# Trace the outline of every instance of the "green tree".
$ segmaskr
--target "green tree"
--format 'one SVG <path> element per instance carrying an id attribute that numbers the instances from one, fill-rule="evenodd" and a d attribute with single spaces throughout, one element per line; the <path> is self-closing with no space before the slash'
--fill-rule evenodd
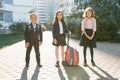
<path id="1" fill-rule="evenodd" d="M 116 38 L 113 38 L 116 36 L 118 31 L 120 30 L 118 24 L 119 26 L 119 22 L 118 19 L 120 19 L 120 15 L 119 13 L 120 11 L 119 6 L 117 6 L 118 1 L 116 0 L 112 1 L 114 0 L 91 0 L 90 5 L 91 3 L 91 5 L 94 9 L 96 14 L 97 24 L 98 32 L 97 37 L 98 35 L 98 39 L 103 40 L 108 40 L 110 41 Z"/>
<path id="2" fill-rule="evenodd" d="M 25 27 L 25 23 L 23 22 L 17 22 L 13 23 L 12 25 L 10 25 L 9 29 L 11 30 L 12 34 L 18 34 L 23 33 Z"/>
<path id="3" fill-rule="evenodd" d="M 119 12 L 120 14 L 120 7 L 119 0 L 90 0 L 92 1 L 84 0 L 74 0 L 74 2 L 79 6 L 75 9 L 79 11 L 79 13 L 73 13 L 72 15 L 73 17 L 77 15 L 77 17 L 82 18 L 83 11 L 86 7 L 90 6 L 91 7 L 95 10 L 97 23 L 97 39 L 99 40 L 103 40 L 112 41 L 117 40 L 116 43 L 119 39 L 120 42 L 120 40 L 118 32 L 120 32 L 120 24 L 119 22 L 120 16 Z M 78 36 L 77 34 L 76 36 Z M 80 31 L 79 32 L 80 34 Z"/>

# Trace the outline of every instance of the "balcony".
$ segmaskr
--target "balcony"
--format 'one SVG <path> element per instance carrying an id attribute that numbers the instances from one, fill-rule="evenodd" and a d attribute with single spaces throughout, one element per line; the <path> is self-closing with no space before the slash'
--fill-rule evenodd
<path id="1" fill-rule="evenodd" d="M 4 4 L 3 1 L 0 1 L 0 8 L 2 8 Z"/>

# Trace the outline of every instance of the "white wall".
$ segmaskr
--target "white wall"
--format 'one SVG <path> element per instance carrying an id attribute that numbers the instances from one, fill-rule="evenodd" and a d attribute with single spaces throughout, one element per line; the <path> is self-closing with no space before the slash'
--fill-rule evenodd
<path id="1" fill-rule="evenodd" d="M 13 5 L 4 4 L 4 5 L 2 9 L 2 10 L 7 11 L 13 11 L 14 8 Z"/>
<path id="2" fill-rule="evenodd" d="M 32 5 L 33 7 L 33 0 L 13 0 L 13 4 L 18 5 L 22 5 L 31 6 Z"/>
<path id="3" fill-rule="evenodd" d="M 28 22 L 29 20 L 29 14 L 30 16 L 29 12 L 33 7 L 33 0 L 22 0 L 24 1 L 18 0 L 14 0 L 14 4 L 13 7 L 14 5 L 13 16 L 13 22 L 19 22 L 23 21 Z"/>
<path id="4" fill-rule="evenodd" d="M 17 6 L 14 7 L 13 16 L 13 21 L 17 22 L 21 21 L 19 22 L 24 21 L 28 21 L 29 19 L 29 11 L 33 8 L 31 7 L 32 8 L 27 7 Z"/>

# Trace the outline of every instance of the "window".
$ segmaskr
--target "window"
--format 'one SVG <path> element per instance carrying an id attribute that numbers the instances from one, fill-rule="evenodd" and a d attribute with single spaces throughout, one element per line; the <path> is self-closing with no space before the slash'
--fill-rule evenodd
<path id="1" fill-rule="evenodd" d="M 13 0 L 5 0 L 5 3 L 8 4 L 13 4 Z"/>
<path id="2" fill-rule="evenodd" d="M 3 1 L 1 0 L 0 3 L 0 7 L 3 7 Z"/>
<path id="3" fill-rule="evenodd" d="M 0 12 L 0 21 L 3 21 L 3 14 L 4 13 Z"/>
<path id="4" fill-rule="evenodd" d="M 4 14 L 6 23 L 7 22 L 12 22 L 13 21 L 13 17 L 12 12 L 8 11 L 5 11 Z"/>

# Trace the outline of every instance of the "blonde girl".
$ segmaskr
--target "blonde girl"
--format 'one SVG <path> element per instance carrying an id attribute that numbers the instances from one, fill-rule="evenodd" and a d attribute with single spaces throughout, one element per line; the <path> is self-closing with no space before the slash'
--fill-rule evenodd
<path id="1" fill-rule="evenodd" d="M 96 19 L 94 18 L 95 16 L 94 10 L 90 7 L 87 7 L 84 12 L 83 17 L 84 17 L 81 24 L 83 24 L 81 26 L 82 36 L 80 42 L 80 46 L 83 46 L 83 49 L 84 61 L 83 65 L 86 66 L 87 66 L 86 53 L 87 47 L 89 47 L 91 56 L 91 62 L 94 67 L 95 65 L 94 59 L 93 56 L 94 58 L 94 53 L 93 48 L 96 48 Z"/>

